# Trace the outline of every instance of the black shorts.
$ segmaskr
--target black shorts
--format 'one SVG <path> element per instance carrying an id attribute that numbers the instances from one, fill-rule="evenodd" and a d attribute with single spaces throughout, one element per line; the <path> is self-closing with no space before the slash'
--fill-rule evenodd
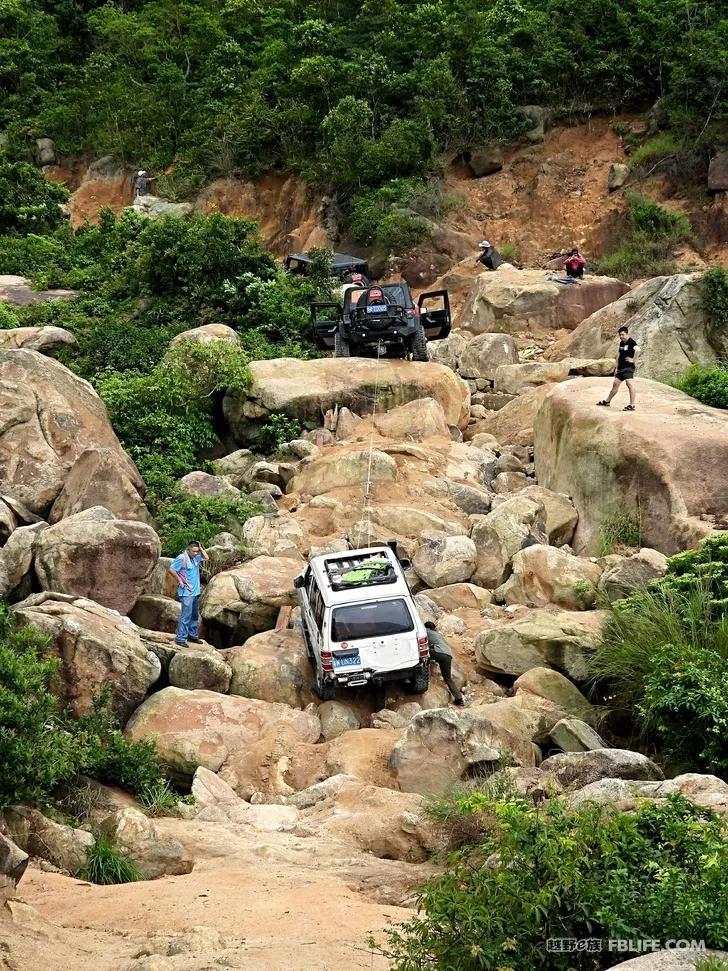
<path id="1" fill-rule="evenodd" d="M 618 380 L 622 381 L 626 380 L 633 379 L 635 375 L 635 367 L 627 367 L 625 368 L 617 370 L 615 376 Z"/>

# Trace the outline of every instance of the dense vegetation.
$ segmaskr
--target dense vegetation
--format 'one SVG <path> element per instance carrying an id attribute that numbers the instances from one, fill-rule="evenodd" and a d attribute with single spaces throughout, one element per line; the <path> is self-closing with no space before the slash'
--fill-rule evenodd
<path id="1" fill-rule="evenodd" d="M 599 272 L 629 281 L 636 278 L 670 274 L 674 272 L 673 251 L 678 243 L 692 240 L 691 222 L 683 215 L 669 208 L 664 207 L 637 193 L 630 193 L 627 197 L 624 231 L 617 248 L 595 264 L 595 269 Z"/>
<path id="2" fill-rule="evenodd" d="M 689 771 L 708 771 L 728 779 L 728 533 L 721 533 L 707 540 L 698 550 L 688 550 L 671 558 L 665 579 L 612 604 L 603 642 L 591 661 L 593 676 L 608 696 L 610 706 L 632 713 L 646 740 L 656 746 L 666 760 Z"/>
<path id="3" fill-rule="evenodd" d="M 9 610 L 0 603 L 0 764 L 5 768 L 0 775 L 0 810 L 16 803 L 46 805 L 58 795 L 64 785 L 73 785 L 81 774 L 124 788 L 138 795 L 169 790 L 157 757 L 154 741 L 128 742 L 108 711 L 107 698 L 100 696 L 92 713 L 76 720 L 69 718 L 52 692 L 52 681 L 59 664 L 58 660 L 48 654 L 48 646 L 43 637 L 30 627 L 14 628 Z"/>
<path id="4" fill-rule="evenodd" d="M 0 5 L 0 85 L 4 90 L 0 118 L 13 159 L 28 158 L 34 137 L 51 136 L 62 154 L 113 153 L 126 162 L 155 169 L 165 194 L 190 192 L 212 176 L 292 167 L 348 197 L 398 177 L 420 176 L 434 169 L 440 154 L 514 136 L 525 128 L 518 106 L 541 103 L 562 114 L 647 106 L 660 97 L 660 118 L 708 146 L 714 137 L 728 99 L 723 76 L 727 28 L 718 4 L 677 0 L 585 0 L 574 6 L 555 0 L 430 0 L 424 2 L 353 0 L 283 0 L 262 4 L 247 0 L 4 0 Z"/>
<path id="5" fill-rule="evenodd" d="M 396 971 L 424 971 L 435 968 L 452 968 L 461 971 L 501 971 L 534 967 L 546 971 L 593 971 L 614 966 L 628 956 L 608 949 L 608 940 L 681 939 L 705 940 L 707 947 L 724 948 L 728 942 L 728 891 L 721 871 L 728 865 L 728 843 L 725 821 L 676 797 L 662 805 L 648 804 L 628 815 L 597 804 L 569 811 L 559 799 L 551 799 L 545 808 L 535 808 L 515 796 L 499 802 L 475 791 L 457 801 L 453 811 L 470 830 L 469 844 L 455 853 L 444 874 L 433 879 L 422 891 L 419 917 L 389 934 L 389 949 Z M 597 940 L 602 949 L 572 951 L 547 948 L 548 940 Z"/>

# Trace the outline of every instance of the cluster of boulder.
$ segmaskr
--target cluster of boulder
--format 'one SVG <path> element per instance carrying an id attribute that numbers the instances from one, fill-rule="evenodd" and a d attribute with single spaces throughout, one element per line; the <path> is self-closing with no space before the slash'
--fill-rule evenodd
<path id="1" fill-rule="evenodd" d="M 528 295 L 529 281 L 492 283 L 478 279 L 462 327 L 435 350 L 436 362 L 414 365 L 401 361 L 334 360 L 254 362 L 249 392 L 227 395 L 222 406 L 237 450 L 184 477 L 179 485 L 193 495 L 254 495 L 264 511 L 212 541 L 223 567 L 210 578 L 201 599 L 204 643 L 183 648 L 173 642 L 178 608 L 144 503 L 141 478 L 121 447 L 92 388 L 50 357 L 22 347 L 0 352 L 0 391 L 5 419 L 0 430 L 0 593 L 12 602 L 16 620 L 43 632 L 60 662 L 55 691 L 72 713 L 85 714 L 103 687 L 128 739 L 155 739 L 160 759 L 177 785 L 195 794 L 199 819 L 310 834 L 325 830 L 379 856 L 421 862 L 435 845 L 421 812 L 422 798 L 508 761 L 514 787 L 535 800 L 563 791 L 574 805 L 587 798 L 624 805 L 681 791 L 699 803 L 728 811 L 728 785 L 713 777 L 686 775 L 669 780 L 647 756 L 619 748 L 581 690 L 606 614 L 596 604 L 624 596 L 665 573 L 668 555 L 710 533 L 726 510 L 720 469 L 728 468 L 728 418 L 661 384 L 640 380 L 641 411 L 628 416 L 593 407 L 607 371 L 605 342 L 595 348 L 601 357 L 520 362 L 515 336 L 546 312 L 569 330 L 574 349 L 585 333 L 609 333 L 608 313 L 625 320 L 625 296 L 579 323 L 595 303 L 621 296 L 622 285 L 604 280 L 581 292 L 578 314 L 562 290 Z M 455 710 L 440 675 L 416 698 L 390 686 L 381 711 L 364 692 L 320 704 L 303 644 L 293 582 L 309 556 L 391 540 L 411 562 L 407 576 L 423 619 L 432 621 L 454 647 L 456 680 L 466 688 L 467 707 Z M 25 851 L 73 873 L 93 838 L 19 807 L 1 817 L 0 861 L 8 882 L 22 873 Z M 149 876 L 189 871 L 191 857 L 128 801 L 108 810 L 102 824 Z M 599 529 L 606 515 L 633 504 L 641 510 L 643 545 L 599 555 Z M 269 457 L 255 452 L 262 422 L 277 412 L 296 418 L 311 428 Z M 667 309 L 666 287 L 653 282 L 631 308 L 637 327 L 670 329 L 653 318 Z M 685 279 L 674 300 L 684 308 L 693 280 Z M 199 339 L 231 339 L 220 332 Z"/>

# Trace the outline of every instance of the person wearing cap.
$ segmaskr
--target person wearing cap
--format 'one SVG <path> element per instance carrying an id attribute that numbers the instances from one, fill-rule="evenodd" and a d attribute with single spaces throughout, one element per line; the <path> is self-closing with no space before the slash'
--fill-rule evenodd
<path id="1" fill-rule="evenodd" d="M 178 595 L 181 606 L 175 641 L 178 646 L 186 646 L 188 641 L 197 644 L 202 642 L 199 636 L 199 601 L 201 589 L 200 578 L 200 563 L 208 561 L 208 554 L 198 541 L 193 541 L 173 560 L 168 571 L 178 581 Z"/>
<path id="2" fill-rule="evenodd" d="M 136 197 L 146 195 L 148 191 L 149 180 L 145 170 L 138 170 L 138 171 L 134 179 L 134 193 Z"/>
<path id="3" fill-rule="evenodd" d="M 479 244 L 479 248 L 482 251 L 475 262 L 482 264 L 487 270 L 496 270 L 504 261 L 498 252 L 489 241 L 485 240 Z"/>

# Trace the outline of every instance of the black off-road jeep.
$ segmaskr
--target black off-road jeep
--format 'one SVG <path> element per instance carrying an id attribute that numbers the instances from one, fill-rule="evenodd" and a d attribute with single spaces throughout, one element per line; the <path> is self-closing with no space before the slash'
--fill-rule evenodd
<path id="1" fill-rule="evenodd" d="M 408 285 L 403 282 L 394 285 L 348 286 L 343 294 L 343 304 L 334 302 L 315 302 L 311 306 L 314 342 L 319 350 L 333 350 L 335 357 L 389 357 L 420 361 L 428 361 L 427 341 L 448 337 L 451 327 L 451 319 L 448 293 L 443 289 L 422 294 L 415 303 Z"/>
<path id="2" fill-rule="evenodd" d="M 331 276 L 336 279 L 343 280 L 352 273 L 358 273 L 366 276 L 368 272 L 368 265 L 367 261 L 351 255 L 339 253 L 332 253 Z M 290 253 L 284 261 L 284 268 L 292 274 L 307 276 L 313 262 L 308 252 Z"/>

